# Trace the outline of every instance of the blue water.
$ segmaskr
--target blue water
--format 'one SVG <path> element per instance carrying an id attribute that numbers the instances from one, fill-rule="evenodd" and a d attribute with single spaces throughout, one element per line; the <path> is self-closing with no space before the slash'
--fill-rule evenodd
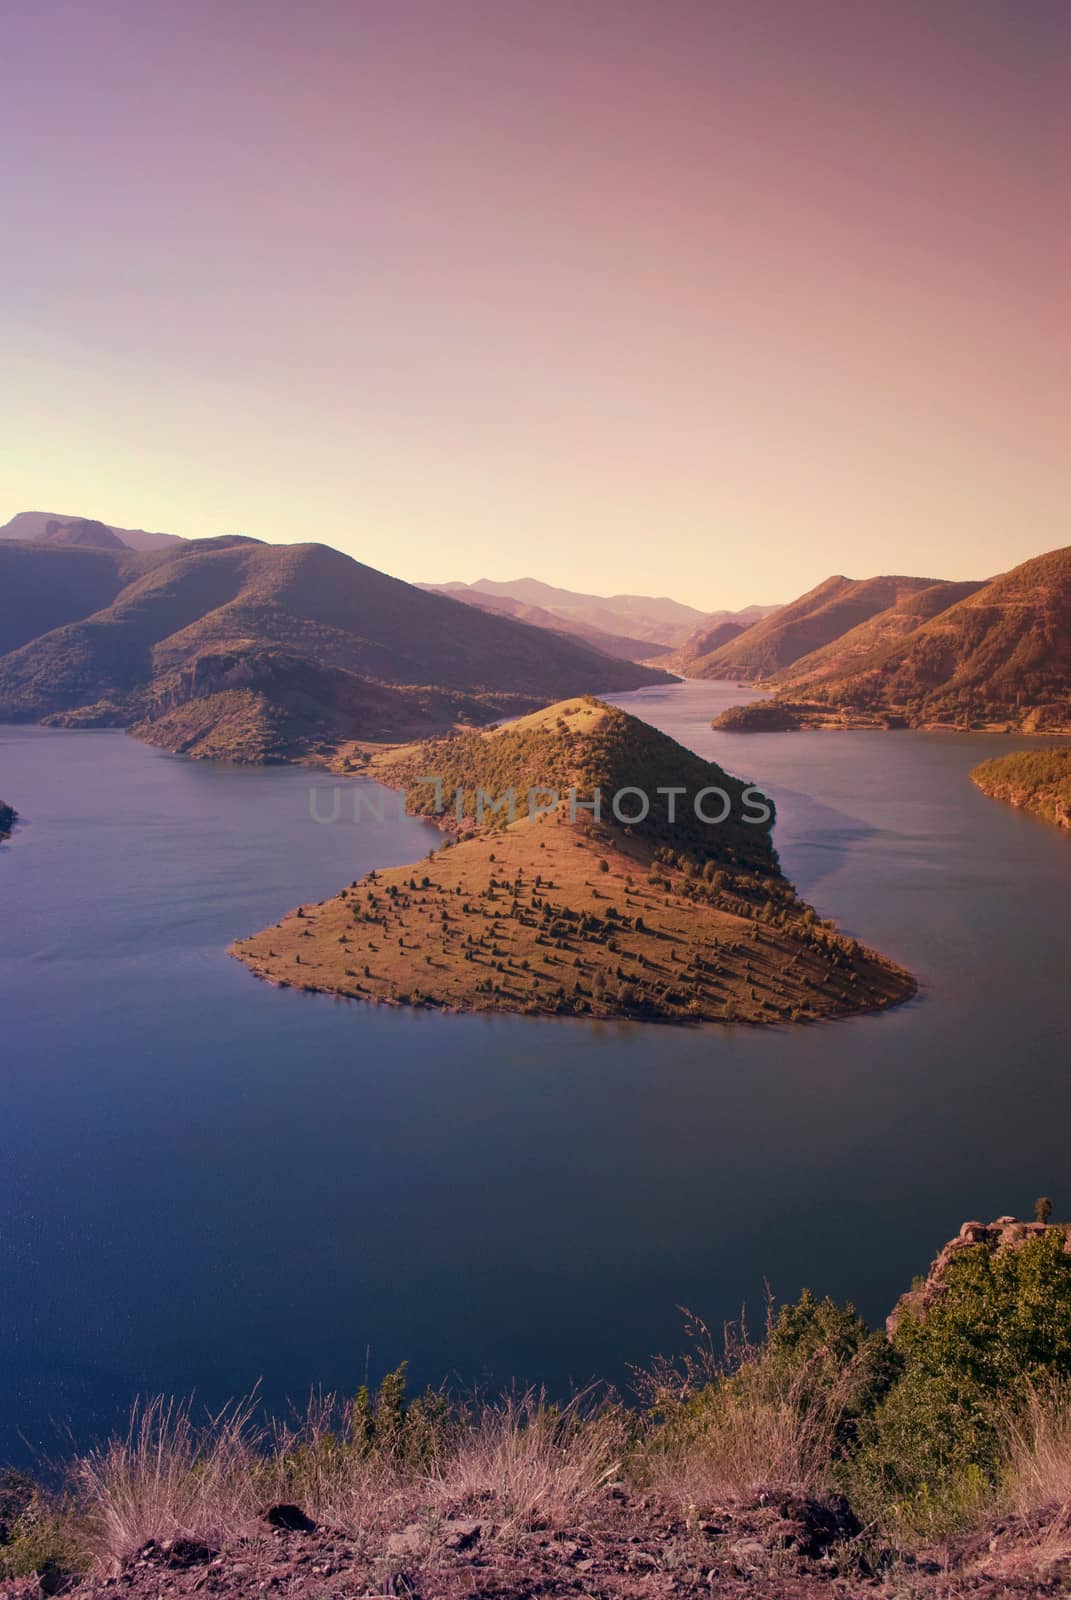
<path id="1" fill-rule="evenodd" d="M 964 1218 L 1026 1211 L 1040 1192 L 1071 1212 L 1069 1021 L 1071 838 L 979 795 L 966 776 L 974 762 L 1015 747 L 1002 737 L 867 733 L 732 736 L 710 732 L 710 716 L 741 695 L 727 686 L 687 684 L 623 696 L 620 703 L 770 790 L 780 810 L 776 838 L 786 869 L 817 908 L 920 975 L 921 998 L 893 1013 L 816 1027 L 758 1031 L 453 1016 L 373 1008 L 264 986 L 224 953 L 227 942 L 379 865 L 417 859 L 438 836 L 415 818 L 321 826 L 309 819 L 309 787 L 335 781 L 300 769 L 245 770 L 173 759 L 124 735 L 0 727 L 0 792 L 26 819 L 0 854 L 0 1460 L 57 1448 L 57 1424 L 83 1441 L 117 1424 L 137 1392 L 194 1390 L 210 1404 L 262 1383 L 274 1407 L 316 1385 L 346 1388 L 408 1357 L 416 1381 L 627 1381 L 629 1364 L 681 1346 L 681 1304 L 717 1325 L 747 1302 L 761 1322 L 765 1279 L 782 1299 L 808 1286 L 853 1300 L 875 1320 Z"/>

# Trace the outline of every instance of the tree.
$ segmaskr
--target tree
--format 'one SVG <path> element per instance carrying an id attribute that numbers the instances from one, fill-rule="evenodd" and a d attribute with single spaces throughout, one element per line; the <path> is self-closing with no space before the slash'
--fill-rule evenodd
<path id="1" fill-rule="evenodd" d="M 1035 1221 L 1044 1224 L 1050 1223 L 1053 1211 L 1053 1201 L 1048 1197 L 1040 1197 L 1035 1201 L 1034 1210 Z"/>

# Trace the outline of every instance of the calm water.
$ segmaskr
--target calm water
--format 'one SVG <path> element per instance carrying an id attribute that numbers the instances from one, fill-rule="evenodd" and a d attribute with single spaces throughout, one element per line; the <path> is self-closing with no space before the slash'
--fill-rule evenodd
<path id="1" fill-rule="evenodd" d="M 853 1299 L 875 1320 L 964 1217 L 1025 1211 L 1040 1192 L 1071 1209 L 1069 1022 L 1071 839 L 982 797 L 966 778 L 976 760 L 1011 747 L 1003 738 L 889 734 L 713 735 L 710 715 L 742 695 L 722 685 L 687 685 L 621 697 L 637 713 L 769 788 L 780 808 L 776 837 L 786 869 L 822 912 L 911 967 L 922 979 L 922 998 L 893 1014 L 804 1029 L 755 1032 L 456 1017 L 377 1010 L 263 986 L 223 953 L 229 939 L 368 870 L 420 856 L 437 836 L 417 820 L 322 827 L 309 821 L 309 772 L 187 764 L 117 734 L 0 728 L 0 791 L 27 819 L 0 858 L 0 1459 L 56 1445 L 55 1422 L 70 1423 L 80 1440 L 113 1425 L 139 1390 L 193 1390 L 215 1402 L 262 1380 L 274 1405 L 317 1384 L 345 1388 L 407 1356 L 418 1379 L 583 1381 L 680 1345 L 680 1303 L 719 1323 L 747 1301 L 760 1317 L 764 1277 L 782 1299 L 803 1286 Z"/>

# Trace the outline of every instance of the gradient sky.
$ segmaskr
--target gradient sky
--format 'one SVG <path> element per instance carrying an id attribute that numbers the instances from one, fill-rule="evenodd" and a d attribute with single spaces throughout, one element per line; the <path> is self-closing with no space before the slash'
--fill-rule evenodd
<path id="1" fill-rule="evenodd" d="M 18 509 L 48 509 L 196 535 L 238 531 L 272 540 L 322 539 L 406 579 L 536 576 L 574 588 L 669 593 L 705 608 L 788 599 L 833 572 L 982 577 L 1069 540 L 1071 8 L 1062 0 L 213 0 L 0 0 L 0 522 Z"/>

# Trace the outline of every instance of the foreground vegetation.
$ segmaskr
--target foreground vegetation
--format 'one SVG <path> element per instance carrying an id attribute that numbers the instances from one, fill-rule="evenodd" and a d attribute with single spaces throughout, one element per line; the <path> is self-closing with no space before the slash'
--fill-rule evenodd
<path id="1" fill-rule="evenodd" d="M 1071 828 L 1071 749 L 1061 748 L 1017 753 L 987 761 L 974 768 L 971 774 L 972 781 L 987 795 L 1027 810 L 1049 822 L 1064 828 Z"/>
<path id="2" fill-rule="evenodd" d="M 175 1567 L 239 1553 L 244 1572 L 271 1528 L 312 1533 L 314 1524 L 346 1540 L 347 1557 L 376 1593 L 417 1593 L 417 1571 L 455 1572 L 461 1553 L 479 1546 L 481 1567 L 504 1571 L 521 1558 L 605 1566 L 605 1582 L 591 1592 L 618 1594 L 610 1579 L 619 1544 L 665 1575 L 665 1585 L 691 1595 L 689 1572 L 809 1574 L 816 1579 L 894 1572 L 998 1573 L 1014 1594 L 1013 1578 L 1071 1568 L 1071 1270 L 1067 1227 L 1005 1220 L 967 1225 L 890 1319 L 889 1330 L 869 1330 L 851 1307 L 809 1295 L 769 1316 L 765 1339 L 753 1344 L 739 1331 L 718 1348 L 697 1323 L 687 1356 L 638 1375 L 634 1404 L 590 1392 L 561 1407 L 532 1392 L 492 1404 L 456 1402 L 439 1390 L 408 1398 L 404 1366 L 348 1401 L 318 1400 L 292 1425 L 261 1426 L 253 1400 L 199 1423 L 191 1407 L 158 1400 L 136 1410 L 128 1431 L 73 1461 L 62 1483 L 47 1489 L 10 1472 L 0 1488 L 0 1574 L 116 1572 L 140 1552 L 142 1563 L 168 1565 L 175 1541 L 185 1541 Z M 407 1564 L 411 1589 L 386 1586 L 392 1565 Z M 496 1586 L 495 1595 L 536 1592 Z"/>

